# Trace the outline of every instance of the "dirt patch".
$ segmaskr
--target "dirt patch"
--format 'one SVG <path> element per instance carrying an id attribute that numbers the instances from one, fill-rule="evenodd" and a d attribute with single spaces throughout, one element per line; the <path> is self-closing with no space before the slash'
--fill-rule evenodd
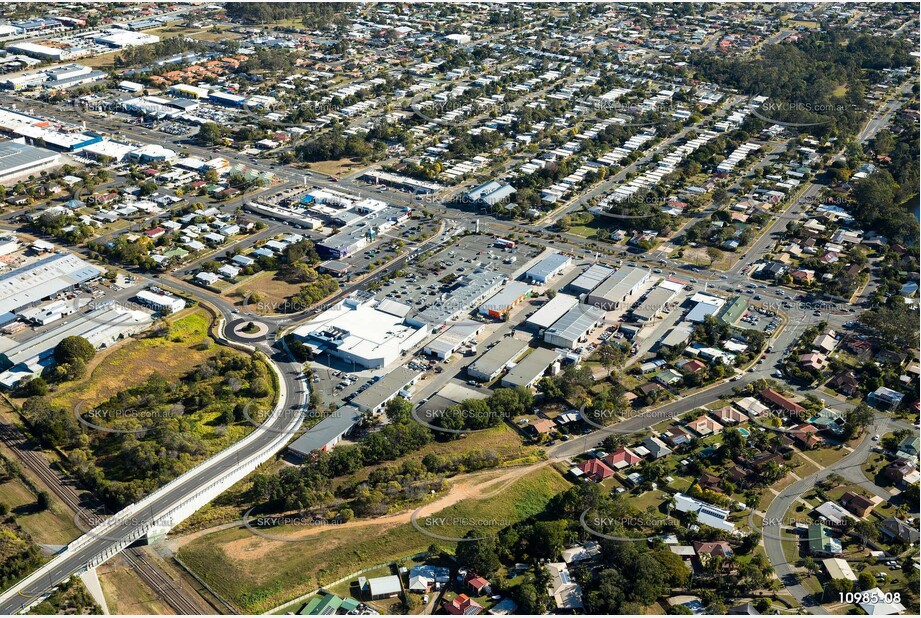
<path id="1" fill-rule="evenodd" d="M 235 298 L 234 305 L 241 308 L 245 303 L 248 311 L 263 315 L 281 313 L 287 300 L 299 291 L 301 286 L 297 284 L 290 283 L 278 278 L 275 271 L 266 271 L 257 274 L 237 285 L 223 291 L 224 296 Z"/>
<path id="2" fill-rule="evenodd" d="M 309 169 L 316 172 L 332 176 L 341 176 L 351 173 L 363 165 L 360 161 L 354 161 L 347 158 L 311 163 Z"/>

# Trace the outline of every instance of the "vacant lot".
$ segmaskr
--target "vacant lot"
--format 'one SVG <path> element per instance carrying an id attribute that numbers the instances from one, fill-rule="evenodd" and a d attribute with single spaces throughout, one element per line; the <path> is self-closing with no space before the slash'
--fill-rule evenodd
<path id="1" fill-rule="evenodd" d="M 282 313 L 287 300 L 301 289 L 301 285 L 290 283 L 278 278 L 275 271 L 266 271 L 256 274 L 240 284 L 224 290 L 223 295 L 236 297 L 235 306 L 241 307 L 245 304 L 248 311 L 265 315 L 269 314 Z"/>
<path id="2" fill-rule="evenodd" d="M 702 247 L 692 248 L 688 247 L 683 250 L 683 260 L 688 263 L 700 265 L 705 265 L 717 270 L 727 270 L 738 255 L 728 252 L 717 250 L 721 256 L 714 260 L 711 267 L 711 260 L 707 252 L 707 247 Z"/>
<path id="3" fill-rule="evenodd" d="M 410 513 L 405 513 L 400 524 L 391 516 L 384 518 L 394 523 L 356 522 L 314 533 L 293 527 L 272 529 L 271 536 L 295 535 L 290 542 L 271 540 L 254 535 L 244 528 L 234 528 L 199 537 L 179 550 L 179 558 L 227 600 L 236 604 L 246 612 L 262 612 L 329 582 L 365 567 L 408 556 L 427 548 L 437 540 L 418 531 L 407 521 Z M 542 510 L 551 497 L 570 486 L 551 466 L 543 466 L 509 483 L 491 484 L 483 499 L 464 499 L 438 512 L 432 513 L 430 517 L 493 519 L 511 522 L 518 521 Z M 451 527 L 437 532 L 445 536 L 453 536 Z M 453 548 L 454 543 L 438 541 L 443 546 Z M 495 473 L 485 476 L 495 482 Z"/>
<path id="4" fill-rule="evenodd" d="M 339 176 L 348 174 L 358 168 L 361 164 L 360 160 L 355 160 L 344 158 L 343 159 L 317 162 L 313 162 L 309 164 L 309 169 L 316 172 L 332 176 Z"/>
<path id="5" fill-rule="evenodd" d="M 158 598 L 148 586 L 121 560 L 114 560 L 106 563 L 98 568 L 97 572 L 100 582 L 109 610 L 112 614 L 137 615 L 171 615 L 175 613 L 172 608 Z"/>
<path id="6" fill-rule="evenodd" d="M 56 545 L 66 544 L 79 536 L 80 532 L 75 525 L 63 506 L 54 499 L 50 508 L 40 511 L 36 506 L 37 497 L 20 479 L 14 478 L 0 484 L 0 502 L 8 507 L 16 522 L 23 530 L 29 534 L 36 543 Z"/>
<path id="7" fill-rule="evenodd" d="M 143 336 L 118 345 L 110 351 L 97 353 L 97 357 L 89 364 L 86 377 L 63 385 L 54 395 L 52 403 L 71 410 L 81 399 L 90 407 L 108 399 L 125 388 L 125 376 L 131 376 L 130 384 L 141 384 L 156 372 L 170 380 L 177 379 L 218 352 L 220 348 L 208 338 L 208 329 L 211 322 L 210 316 L 203 308 L 188 309 L 168 318 L 170 327 L 168 336 Z"/>

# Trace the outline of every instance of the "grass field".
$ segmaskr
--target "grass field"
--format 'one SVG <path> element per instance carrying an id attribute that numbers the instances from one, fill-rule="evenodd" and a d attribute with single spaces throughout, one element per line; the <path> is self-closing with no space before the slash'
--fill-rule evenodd
<path id="1" fill-rule="evenodd" d="M 683 250 L 683 260 L 689 263 L 710 266 L 710 259 L 707 253 L 707 247 L 702 247 L 692 248 L 688 247 Z M 732 252 L 719 251 L 720 257 L 713 261 L 712 268 L 718 270 L 725 270 L 730 267 L 735 258 Z"/>
<path id="2" fill-rule="evenodd" d="M 126 566 L 121 560 L 106 562 L 96 570 L 108 608 L 112 614 L 133 615 L 170 615 L 175 613 L 172 608 L 158 598 L 148 586 L 141 580 L 137 574 Z"/>
<path id="3" fill-rule="evenodd" d="M 240 306 L 246 305 L 249 311 L 263 315 L 268 314 L 281 313 L 286 300 L 298 292 L 301 286 L 297 284 L 292 284 L 277 278 L 274 271 L 265 271 L 256 274 L 239 284 L 223 290 L 223 296 L 236 296 L 235 305 Z M 258 293 L 262 298 L 257 301 L 251 299 L 247 300 L 251 293 Z"/>
<path id="4" fill-rule="evenodd" d="M 61 545 L 66 544 L 79 536 L 80 532 L 76 527 L 61 505 L 52 500 L 52 507 L 41 512 L 35 508 L 36 496 L 20 479 L 15 478 L 0 484 L 0 502 L 8 506 L 16 521 L 25 531 L 29 533 L 34 541 L 42 544 Z"/>
<path id="5" fill-rule="evenodd" d="M 299 537 L 291 542 L 272 540 L 253 535 L 244 528 L 235 528 L 200 537 L 180 549 L 179 558 L 194 572 L 225 598 L 249 613 L 262 612 L 360 569 L 411 555 L 429 547 L 436 540 L 421 533 L 408 523 L 388 525 L 345 526 L 330 533 Z M 494 496 L 483 500 L 464 500 L 431 516 L 436 517 L 489 519 L 517 521 L 542 510 L 551 497 L 568 487 L 569 483 L 549 466 L 528 474 Z M 447 526 L 437 532 L 446 536 L 467 531 Z M 272 531 L 273 536 L 284 536 L 284 528 Z M 454 544 L 438 540 L 447 547 Z"/>
<path id="6" fill-rule="evenodd" d="M 140 384 L 156 372 L 169 380 L 178 378 L 217 353 L 220 348 L 216 345 L 210 345 L 206 350 L 203 344 L 211 341 L 207 334 L 211 319 L 205 309 L 193 308 L 182 311 L 169 319 L 171 326 L 169 337 L 145 337 L 130 340 L 107 352 L 98 353 L 88 367 L 87 375 L 79 380 L 67 383 L 53 395 L 52 403 L 71 410 L 80 400 L 85 401 L 87 406 L 93 406 L 105 401 L 123 389 L 125 385 L 124 376 L 132 376 L 132 384 Z"/>
<path id="7" fill-rule="evenodd" d="M 354 171 L 361 166 L 361 162 L 346 158 L 310 163 L 309 169 L 316 172 L 332 176 L 340 176 L 348 174 Z"/>
<path id="8" fill-rule="evenodd" d="M 378 465 L 368 466 L 364 468 L 352 477 L 361 480 L 366 478 L 374 469 L 388 465 L 398 465 L 407 460 L 418 460 L 430 453 L 445 456 L 459 455 L 472 450 L 489 451 L 494 451 L 505 465 L 510 465 L 537 461 L 543 451 L 540 447 L 523 445 L 520 435 L 506 423 L 462 439 L 445 442 L 431 442 L 420 449 L 394 462 L 386 462 Z"/>

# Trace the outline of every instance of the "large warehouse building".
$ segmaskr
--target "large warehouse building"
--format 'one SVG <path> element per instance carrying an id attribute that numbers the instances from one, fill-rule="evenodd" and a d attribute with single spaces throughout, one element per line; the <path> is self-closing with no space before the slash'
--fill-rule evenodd
<path id="1" fill-rule="evenodd" d="M 519 303 L 532 293 L 531 285 L 521 282 L 512 281 L 501 290 L 491 297 L 479 307 L 478 312 L 483 315 L 498 319 L 502 319 Z"/>
<path id="2" fill-rule="evenodd" d="M 86 262 L 77 256 L 70 254 L 55 254 L 0 276 L 0 315 L 17 310 L 30 304 L 50 297 L 73 286 L 92 280 L 103 274 L 103 270 Z"/>
<path id="3" fill-rule="evenodd" d="M 0 386 L 11 388 L 24 378 L 31 378 L 41 374 L 44 368 L 53 364 L 53 350 L 65 337 L 78 336 L 85 338 L 96 348 L 105 347 L 128 335 L 142 331 L 150 325 L 152 320 L 149 314 L 143 311 L 125 309 L 114 304 L 106 304 L 89 313 L 29 339 L 8 349 L 0 355 L 0 362 L 6 369 L 0 376 Z"/>
<path id="4" fill-rule="evenodd" d="M 650 275 L 649 271 L 642 269 L 630 267 L 624 267 L 612 274 L 595 288 L 589 295 L 587 299 L 587 304 L 607 311 L 611 311 L 620 308 L 630 297 L 634 296 L 649 279 Z"/>
<path id="5" fill-rule="evenodd" d="M 545 331 L 544 340 L 547 344 L 570 349 L 576 348 L 580 342 L 584 340 L 587 334 L 605 318 L 605 311 L 595 307 L 579 304 L 571 309 L 549 328 Z"/>
<path id="6" fill-rule="evenodd" d="M 41 171 L 53 168 L 62 164 L 61 155 L 46 149 L 32 146 L 16 141 L 5 141 L 0 143 L 0 184 L 12 184 L 31 175 L 38 175 Z"/>
<path id="7" fill-rule="evenodd" d="M 467 369 L 468 376 L 477 380 L 487 382 L 492 380 L 508 367 L 528 349 L 528 343 L 514 338 L 504 338 L 474 361 Z"/>
<path id="8" fill-rule="evenodd" d="M 335 307 L 316 316 L 314 320 L 298 328 L 294 333 L 314 349 L 316 354 L 328 353 L 363 368 L 380 368 L 390 364 L 400 358 L 404 351 L 411 349 L 423 340 L 429 333 L 428 325 L 414 327 L 405 323 L 405 317 L 410 309 L 407 305 L 388 300 L 377 302 L 368 293 L 357 293 L 344 300 Z"/>

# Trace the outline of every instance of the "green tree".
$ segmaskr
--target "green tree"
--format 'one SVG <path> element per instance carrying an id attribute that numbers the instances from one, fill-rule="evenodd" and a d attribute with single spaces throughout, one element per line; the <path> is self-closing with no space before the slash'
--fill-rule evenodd
<path id="1" fill-rule="evenodd" d="M 491 535 L 480 536 L 478 531 L 471 530 L 464 537 L 465 541 L 459 543 L 456 552 L 456 557 L 460 565 L 469 569 L 482 577 L 489 578 L 497 571 L 500 565 L 497 553 L 496 538 Z"/>
<path id="2" fill-rule="evenodd" d="M 78 360 L 87 363 L 95 356 L 95 347 L 86 339 L 79 336 L 70 336 L 65 338 L 58 343 L 53 352 L 55 360 L 58 364 L 66 364 Z"/>

